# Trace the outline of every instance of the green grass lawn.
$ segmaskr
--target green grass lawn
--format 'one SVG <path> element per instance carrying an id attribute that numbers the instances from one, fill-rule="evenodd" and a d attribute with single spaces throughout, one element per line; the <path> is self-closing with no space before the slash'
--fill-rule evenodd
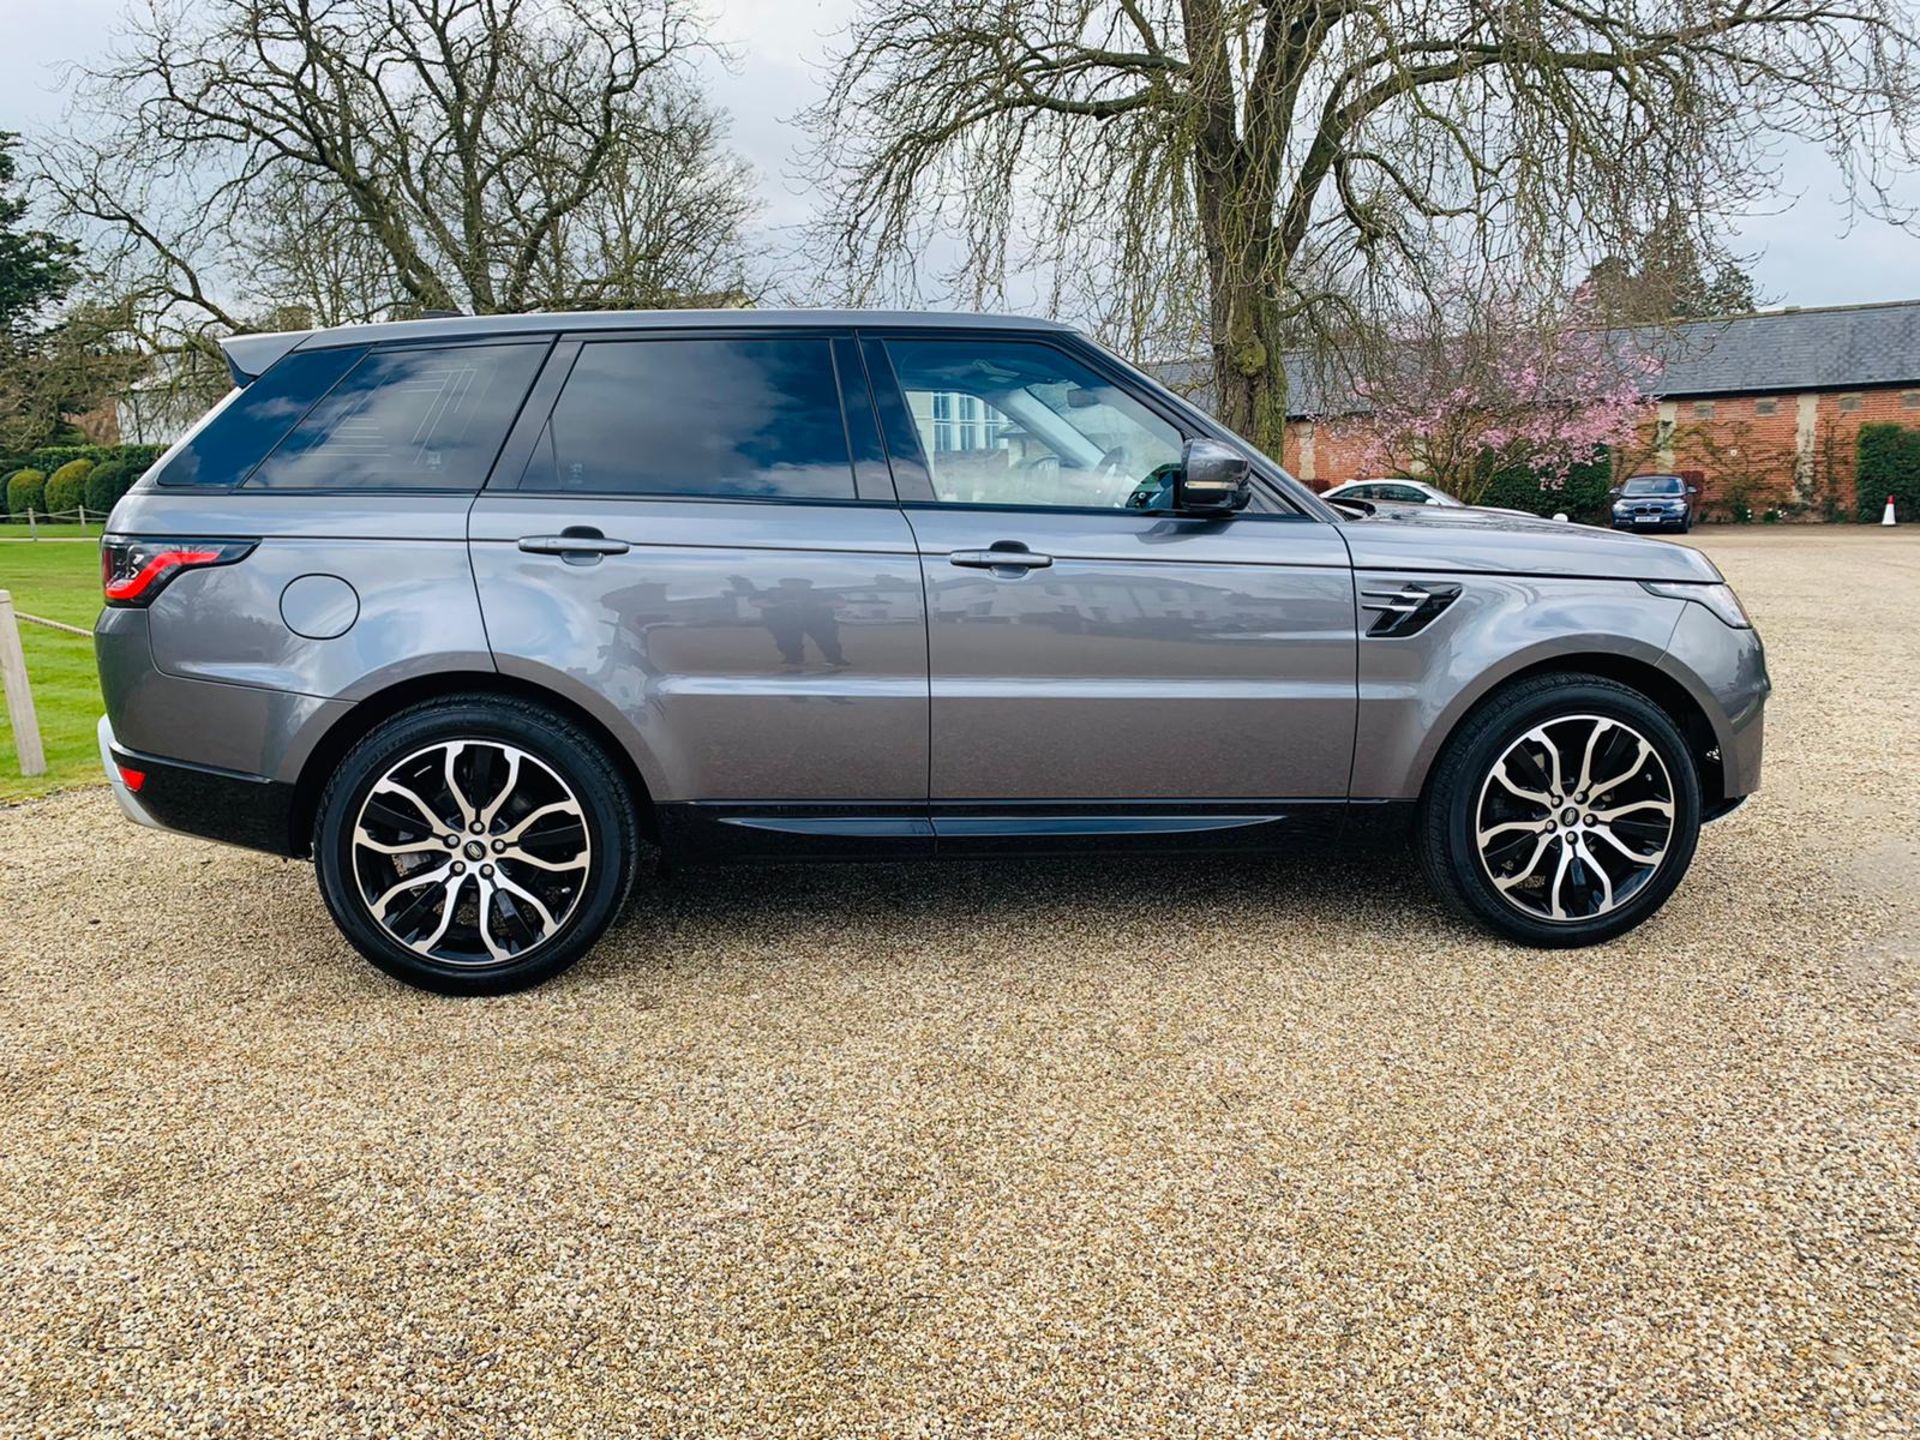
<path id="1" fill-rule="evenodd" d="M 0 803 L 102 779 L 94 731 L 102 708 L 92 640 L 22 622 L 20 630 L 48 768 L 46 774 L 28 779 L 20 775 L 12 728 L 0 710 Z M 0 540 L 0 588 L 10 592 L 16 610 L 90 628 L 101 606 L 98 549 L 87 543 L 35 543 Z"/>
<path id="2" fill-rule="evenodd" d="M 24 519 L 10 517 L 0 522 L 0 541 L 9 540 L 28 541 L 36 536 L 40 538 L 97 538 L 103 533 L 104 525 L 91 521 L 83 528 L 76 522 L 53 523 L 42 521 L 31 528 Z"/>

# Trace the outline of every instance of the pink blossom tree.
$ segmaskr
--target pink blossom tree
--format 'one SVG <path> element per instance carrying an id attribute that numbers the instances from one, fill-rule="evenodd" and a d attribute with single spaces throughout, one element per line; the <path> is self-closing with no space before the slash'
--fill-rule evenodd
<path id="1" fill-rule="evenodd" d="M 1557 314 L 1535 321 L 1515 319 L 1516 308 L 1482 301 L 1451 325 L 1390 337 L 1367 377 L 1355 386 L 1363 411 L 1331 423 L 1359 439 L 1367 473 L 1418 475 L 1470 504 L 1481 501 L 1495 476 L 1519 468 L 1538 475 L 1543 489 L 1562 488 L 1570 468 L 1632 444 L 1650 409 L 1641 381 L 1661 368 L 1655 355 L 1600 324 L 1584 291 Z M 1463 307 L 1446 307 L 1457 318 Z"/>

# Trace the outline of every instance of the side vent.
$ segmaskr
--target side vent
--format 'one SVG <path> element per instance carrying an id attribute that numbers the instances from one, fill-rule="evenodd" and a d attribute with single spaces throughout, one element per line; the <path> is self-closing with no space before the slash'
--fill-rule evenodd
<path id="1" fill-rule="evenodd" d="M 1433 583 L 1421 584 L 1409 582 L 1397 590 L 1371 590 L 1362 592 L 1361 609 L 1376 612 L 1377 617 L 1367 632 L 1368 638 L 1403 638 L 1418 633 L 1453 603 L 1461 592 L 1461 586 L 1453 583 Z"/>

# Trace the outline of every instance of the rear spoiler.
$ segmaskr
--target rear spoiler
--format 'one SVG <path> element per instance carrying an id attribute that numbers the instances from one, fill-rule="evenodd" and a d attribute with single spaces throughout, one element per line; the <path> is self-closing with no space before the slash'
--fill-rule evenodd
<path id="1" fill-rule="evenodd" d="M 218 341 L 236 387 L 245 387 L 315 332 L 307 330 L 230 336 Z"/>

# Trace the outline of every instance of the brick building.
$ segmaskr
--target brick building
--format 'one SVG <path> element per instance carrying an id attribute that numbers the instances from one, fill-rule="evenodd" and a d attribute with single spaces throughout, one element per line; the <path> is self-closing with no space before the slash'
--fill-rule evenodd
<path id="1" fill-rule="evenodd" d="M 1680 471 L 1695 477 L 1712 514 L 1743 504 L 1757 515 L 1771 508 L 1804 515 L 1853 511 L 1857 433 L 1862 424 L 1887 421 L 1920 427 L 1920 300 L 1858 306 L 1780 310 L 1620 334 L 1623 345 L 1659 356 L 1662 368 L 1646 377 L 1647 416 L 1636 452 L 1616 457 L 1623 472 Z M 1361 476 L 1365 410 L 1349 398 L 1321 392 L 1303 375 L 1289 388 L 1293 402 L 1282 463 L 1320 490 Z"/>

